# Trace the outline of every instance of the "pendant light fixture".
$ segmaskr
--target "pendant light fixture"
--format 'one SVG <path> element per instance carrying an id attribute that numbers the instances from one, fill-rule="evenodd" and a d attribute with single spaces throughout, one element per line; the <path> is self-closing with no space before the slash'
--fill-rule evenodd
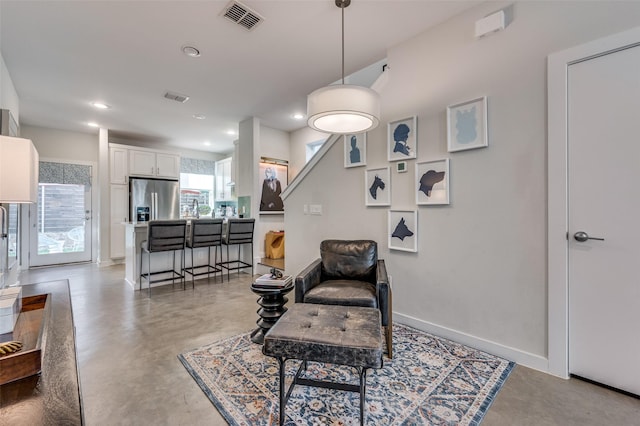
<path id="1" fill-rule="evenodd" d="M 342 10 L 342 84 L 331 85 L 319 89 L 308 95 L 307 104 L 308 125 L 312 128 L 321 132 L 344 134 L 365 132 L 373 129 L 379 125 L 380 106 L 379 93 L 369 88 L 361 86 L 344 84 L 344 9 L 350 5 L 351 0 L 335 0 L 336 6 Z"/>

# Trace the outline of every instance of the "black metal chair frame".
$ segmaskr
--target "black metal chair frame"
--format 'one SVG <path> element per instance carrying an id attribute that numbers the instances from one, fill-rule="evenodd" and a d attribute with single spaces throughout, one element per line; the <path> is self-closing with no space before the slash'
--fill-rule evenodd
<path id="1" fill-rule="evenodd" d="M 239 275 L 241 269 L 251 268 L 251 275 L 253 276 L 254 269 L 253 262 L 253 238 L 255 223 L 255 219 L 229 219 L 227 223 L 227 229 L 222 244 L 226 246 L 227 260 L 219 262 L 218 266 L 227 270 L 228 281 L 230 278 L 230 270 L 237 270 Z M 248 263 L 241 260 L 240 255 L 241 245 L 250 244 L 251 248 L 251 263 Z M 236 244 L 238 248 L 236 260 L 229 260 L 229 246 Z M 238 226 L 242 228 L 249 223 L 251 224 L 251 230 L 249 231 L 236 229 Z"/>
<path id="2" fill-rule="evenodd" d="M 151 284 L 171 280 L 173 285 L 175 285 L 175 281 L 178 277 L 183 283 L 183 289 L 185 289 L 185 276 L 182 272 L 185 262 L 186 230 L 186 220 L 157 220 L 159 221 L 149 221 L 148 228 L 147 240 L 143 241 L 143 246 L 141 247 L 139 285 L 139 290 L 142 291 L 142 279 L 145 278 L 149 286 L 148 293 L 150 296 L 151 288 Z M 151 254 L 166 251 L 173 251 L 173 268 L 168 270 L 158 271 L 151 272 Z M 182 231 L 170 237 L 157 237 L 153 235 L 156 227 L 161 229 L 165 229 L 171 227 L 182 228 Z M 147 252 L 148 264 L 147 273 L 143 274 L 142 268 L 143 252 Z M 176 270 L 176 252 L 181 251 L 181 262 L 179 270 Z M 151 279 L 152 275 L 171 274 L 171 277 L 165 277 L 153 280 Z"/>
<path id="3" fill-rule="evenodd" d="M 218 248 L 222 243 L 223 219 L 199 219 L 191 221 L 189 235 L 186 246 L 191 249 L 191 267 L 184 267 L 184 272 L 190 274 L 192 279 L 192 287 L 195 288 L 195 276 L 207 275 L 209 279 L 212 272 L 214 275 L 219 272 L 223 283 L 224 282 L 222 268 L 218 267 Z M 205 247 L 208 249 L 207 263 L 200 265 L 194 265 L 194 249 Z M 217 227 L 216 232 L 200 232 L 200 228 L 206 229 L 212 226 Z M 215 247 L 213 266 L 211 263 L 211 247 Z M 206 270 L 201 272 L 195 272 L 196 269 L 201 269 L 206 267 Z"/>

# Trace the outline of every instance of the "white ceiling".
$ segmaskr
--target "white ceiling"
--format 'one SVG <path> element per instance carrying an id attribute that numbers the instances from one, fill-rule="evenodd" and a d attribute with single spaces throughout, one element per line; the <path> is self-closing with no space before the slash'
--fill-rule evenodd
<path id="1" fill-rule="evenodd" d="M 228 152 L 237 136 L 225 134 L 229 130 L 237 130 L 240 121 L 253 116 L 269 127 L 289 131 L 304 127 L 307 120 L 293 120 L 292 114 L 306 111 L 306 94 L 339 79 L 341 71 L 341 15 L 333 0 L 242 0 L 265 19 L 250 32 L 221 16 L 229 1 L 146 1 L 142 0 L 126 1 L 18 1 L 0 0 L 0 48 L 20 100 L 20 124 L 84 132 L 98 132 L 85 124 L 93 121 L 110 130 L 110 135 L 123 139 L 154 141 L 164 145 L 216 152 Z M 478 3 L 474 1 L 389 0 L 354 0 L 345 11 L 345 72 L 349 74 L 385 58 L 387 49 Z M 191 96 L 184 104 L 162 98 L 167 90 Z M 202 51 L 199 58 L 188 57 L 180 51 L 183 45 L 193 45 Z M 112 106 L 110 110 L 98 111 L 89 104 L 95 100 L 101 100 Z M 205 114 L 206 120 L 194 120 L 193 114 Z"/>

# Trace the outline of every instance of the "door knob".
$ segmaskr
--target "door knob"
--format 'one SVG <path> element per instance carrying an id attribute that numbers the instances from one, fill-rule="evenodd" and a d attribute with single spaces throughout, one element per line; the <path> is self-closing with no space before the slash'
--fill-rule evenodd
<path id="1" fill-rule="evenodd" d="M 582 231 L 579 231 L 574 234 L 574 239 L 579 242 L 585 242 L 588 240 L 595 240 L 604 241 L 604 238 L 590 237 L 586 232 Z"/>

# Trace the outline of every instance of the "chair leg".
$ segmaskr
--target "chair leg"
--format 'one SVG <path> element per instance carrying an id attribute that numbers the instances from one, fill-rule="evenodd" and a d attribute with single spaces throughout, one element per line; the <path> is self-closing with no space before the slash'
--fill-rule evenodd
<path id="1" fill-rule="evenodd" d="M 144 254 L 141 250 L 140 256 L 140 260 L 139 279 L 139 290 L 141 293 L 142 287 L 142 259 Z"/>
<path id="2" fill-rule="evenodd" d="M 392 323 L 390 322 L 385 328 L 385 332 L 386 342 L 388 354 L 389 359 L 392 359 Z"/>
<path id="3" fill-rule="evenodd" d="M 210 262 L 211 264 L 210 255 L 210 246 L 208 246 L 207 249 L 208 249 L 207 266 L 207 272 L 208 284 L 210 284 Z"/>
<path id="4" fill-rule="evenodd" d="M 190 250 L 191 252 L 191 270 L 192 284 L 195 289 L 194 278 L 194 256 L 193 251 L 194 253 L 194 249 L 192 246 Z"/>
<path id="5" fill-rule="evenodd" d="M 237 256 L 238 262 L 238 268 L 237 270 L 238 274 L 238 278 L 240 275 L 240 263 L 241 246 L 240 244 L 237 245 L 238 249 L 238 258 Z"/>
<path id="6" fill-rule="evenodd" d="M 148 252 L 148 269 L 147 273 L 148 289 L 148 295 L 150 298 L 151 284 L 151 272 L 150 252 Z"/>

